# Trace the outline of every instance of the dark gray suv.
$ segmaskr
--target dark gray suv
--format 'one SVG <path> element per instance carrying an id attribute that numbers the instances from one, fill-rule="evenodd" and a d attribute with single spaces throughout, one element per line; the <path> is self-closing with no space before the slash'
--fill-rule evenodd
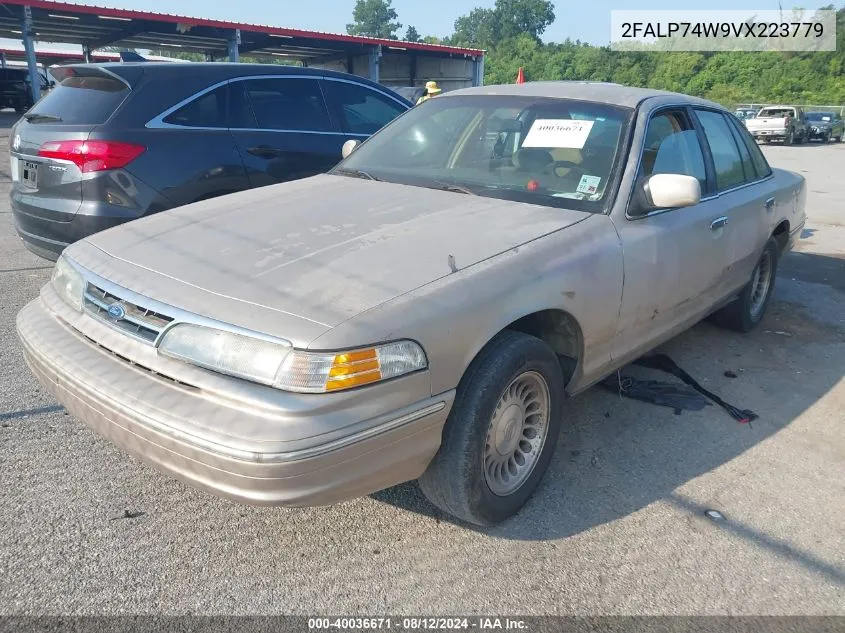
<path id="1" fill-rule="evenodd" d="M 52 71 L 58 86 L 23 116 L 10 133 L 13 184 L 10 196 L 16 228 L 28 249 L 54 261 L 68 244 L 104 229 L 152 213 L 241 190 L 307 177 L 326 171 L 340 161 L 342 144 L 349 139 L 363 140 L 412 106 L 392 91 L 360 77 L 315 69 L 282 66 L 217 63 L 119 63 L 69 66 Z"/>

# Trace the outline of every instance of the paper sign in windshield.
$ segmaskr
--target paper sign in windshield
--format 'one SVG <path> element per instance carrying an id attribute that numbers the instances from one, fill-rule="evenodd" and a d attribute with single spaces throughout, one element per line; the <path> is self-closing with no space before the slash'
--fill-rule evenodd
<path id="1" fill-rule="evenodd" d="M 595 194 L 598 190 L 599 185 L 601 181 L 601 177 L 589 175 L 583 175 L 576 189 L 577 192 L 590 195 Z"/>
<path id="2" fill-rule="evenodd" d="M 547 119 L 536 119 L 524 140 L 523 147 L 580 149 L 584 146 L 592 128 L 594 122 L 589 120 Z"/>

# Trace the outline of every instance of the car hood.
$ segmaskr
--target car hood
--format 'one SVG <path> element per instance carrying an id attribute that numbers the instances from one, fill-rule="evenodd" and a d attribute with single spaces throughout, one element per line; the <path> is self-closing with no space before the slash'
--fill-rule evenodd
<path id="1" fill-rule="evenodd" d="M 156 273 L 198 291 L 206 291 L 251 308 L 262 307 L 331 327 L 375 306 L 523 244 L 588 218 L 588 213 L 340 176 L 323 175 L 312 178 L 238 193 L 174 209 L 94 235 L 87 241 L 112 257 Z M 178 306 L 191 309 L 188 292 Z"/>

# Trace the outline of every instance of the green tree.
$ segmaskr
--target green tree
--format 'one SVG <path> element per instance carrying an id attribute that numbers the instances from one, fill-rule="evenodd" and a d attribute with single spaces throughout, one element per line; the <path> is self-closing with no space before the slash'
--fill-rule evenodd
<path id="1" fill-rule="evenodd" d="M 553 3 L 546 0 L 497 0 L 493 9 L 477 8 L 468 14 L 457 19 L 454 25 L 455 33 L 450 39 L 453 44 L 491 49 L 495 47 L 503 40 L 525 34 L 539 41 L 539 37 L 555 19 Z"/>
<path id="2" fill-rule="evenodd" d="M 358 35 L 391 39 L 398 39 L 396 33 L 403 25 L 397 22 L 398 14 L 392 6 L 392 0 L 357 0 L 353 12 L 353 23 L 347 25 L 347 33 L 351 35 Z"/>
<path id="3" fill-rule="evenodd" d="M 410 42 L 416 43 L 421 41 L 420 35 L 414 26 L 409 25 L 407 29 L 406 34 L 404 40 Z"/>
<path id="4" fill-rule="evenodd" d="M 497 0 L 495 6 L 499 27 L 499 37 L 504 38 L 514 37 L 520 34 L 527 34 L 538 40 L 540 36 L 555 20 L 554 7 L 553 3 L 547 0 Z"/>
<path id="5" fill-rule="evenodd" d="M 500 26 L 499 17 L 495 9 L 477 8 L 468 14 L 457 19 L 454 24 L 455 33 L 449 40 L 453 45 L 483 48 L 491 48 L 497 44 L 500 39 Z"/>

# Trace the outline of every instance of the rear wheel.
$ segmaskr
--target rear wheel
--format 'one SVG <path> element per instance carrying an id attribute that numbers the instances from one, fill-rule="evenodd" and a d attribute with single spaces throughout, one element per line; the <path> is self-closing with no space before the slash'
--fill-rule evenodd
<path id="1" fill-rule="evenodd" d="M 794 130 L 790 130 L 784 138 L 784 144 L 787 145 L 792 145 L 795 139 L 794 132 Z"/>
<path id="2" fill-rule="evenodd" d="M 444 428 L 442 443 L 437 455 L 419 481 L 420 488 L 430 501 L 444 511 L 470 523 L 484 526 L 496 524 L 515 514 L 528 500 L 536 489 L 548 466 L 559 434 L 562 404 L 564 397 L 562 372 L 558 358 L 549 346 L 539 339 L 519 332 L 505 331 L 493 339 L 470 365 L 458 388 L 455 403 Z"/>
<path id="3" fill-rule="evenodd" d="M 734 301 L 712 315 L 711 319 L 717 324 L 728 329 L 740 332 L 750 332 L 761 322 L 769 302 L 774 287 L 780 250 L 777 241 L 771 237 L 766 244 L 749 282 Z"/>

